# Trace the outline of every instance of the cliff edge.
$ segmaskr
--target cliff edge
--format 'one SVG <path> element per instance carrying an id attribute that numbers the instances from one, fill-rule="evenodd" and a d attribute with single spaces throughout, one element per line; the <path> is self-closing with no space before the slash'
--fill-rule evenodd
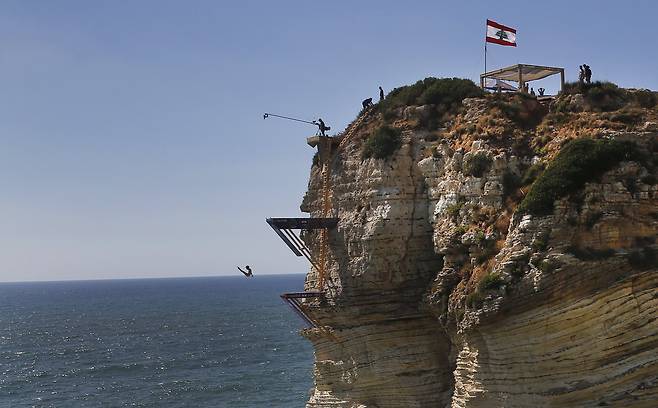
<path id="1" fill-rule="evenodd" d="M 468 80 L 430 78 L 395 90 L 380 104 L 360 114 L 361 120 L 332 151 L 330 161 L 331 205 L 339 226 L 329 232 L 328 271 L 325 298 L 305 305 L 320 326 L 302 331 L 315 348 L 314 385 L 307 408 L 400 407 L 655 407 L 658 396 L 658 117 L 655 94 L 645 90 L 625 90 L 608 83 L 569 84 L 557 99 L 544 101 L 522 94 L 483 94 Z M 321 217 L 321 169 L 314 163 L 302 210 Z M 306 290 L 315 290 L 319 276 L 313 268 L 306 277 Z M 303 236 L 309 248 L 318 250 L 318 234 L 310 232 Z"/>

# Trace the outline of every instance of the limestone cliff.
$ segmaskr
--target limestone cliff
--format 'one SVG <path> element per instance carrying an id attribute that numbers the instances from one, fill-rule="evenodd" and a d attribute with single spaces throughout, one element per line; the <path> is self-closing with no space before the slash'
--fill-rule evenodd
<path id="1" fill-rule="evenodd" d="M 333 215 L 339 218 L 338 227 L 329 234 L 329 276 L 325 300 L 307 304 L 320 327 L 302 332 L 315 346 L 314 388 L 306 407 L 655 407 L 658 403 L 658 268 L 656 239 L 658 235 L 658 117 L 654 95 L 647 91 L 611 90 L 575 86 L 554 101 L 541 102 L 523 95 L 482 95 L 440 103 L 447 93 L 424 97 L 432 82 L 420 89 L 397 89 L 379 106 L 367 112 L 357 128 L 332 153 L 330 165 Z M 302 210 L 320 217 L 322 180 L 319 167 L 314 164 Z M 390 152 L 369 157 L 368 150 L 378 143 L 373 137 L 385 128 L 394 134 Z M 307 275 L 306 289 L 315 289 L 318 277 L 314 269 Z M 317 250 L 318 238 L 311 232 L 303 237 L 311 248 Z"/>

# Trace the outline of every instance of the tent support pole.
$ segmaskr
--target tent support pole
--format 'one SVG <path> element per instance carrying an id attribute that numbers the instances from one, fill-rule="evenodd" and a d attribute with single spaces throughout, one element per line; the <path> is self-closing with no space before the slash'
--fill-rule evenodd
<path id="1" fill-rule="evenodd" d="M 519 64 L 518 67 L 518 76 L 519 88 L 519 92 L 523 92 L 524 88 L 523 78 L 522 71 L 522 64 Z"/>

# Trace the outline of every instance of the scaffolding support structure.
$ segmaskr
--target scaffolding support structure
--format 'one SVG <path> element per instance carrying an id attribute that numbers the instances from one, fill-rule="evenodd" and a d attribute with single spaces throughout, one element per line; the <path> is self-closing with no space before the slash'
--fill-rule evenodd
<path id="1" fill-rule="evenodd" d="M 307 138 L 307 143 L 312 147 L 317 147 L 321 169 L 321 194 L 320 217 L 314 218 L 267 218 L 266 221 L 286 244 L 296 256 L 304 256 L 316 270 L 318 275 L 317 290 L 313 291 L 283 293 L 281 297 L 307 324 L 313 327 L 319 326 L 307 311 L 304 304 L 309 299 L 322 299 L 327 281 L 327 275 L 329 252 L 329 230 L 338 226 L 338 218 L 332 217 L 331 159 L 334 148 L 339 149 L 343 146 L 363 121 L 372 108 L 368 108 L 360 116 L 340 138 L 318 135 Z M 319 253 L 316 259 L 301 238 L 294 233 L 295 229 L 304 230 L 319 230 Z"/>
<path id="2" fill-rule="evenodd" d="M 323 138 L 318 146 L 320 158 L 322 165 L 322 209 L 321 214 L 323 218 L 328 217 L 331 211 L 331 193 L 330 162 L 332 144 L 332 140 L 326 137 Z M 318 290 L 322 292 L 324 289 L 327 270 L 328 252 L 328 228 L 323 228 L 320 232 L 320 247 L 318 277 Z"/>
<path id="3" fill-rule="evenodd" d="M 317 324 L 303 308 L 303 301 L 310 298 L 319 298 L 323 296 L 322 292 L 313 291 L 315 292 L 308 291 L 310 292 L 297 292 L 285 293 L 280 296 L 284 302 L 288 304 L 295 313 L 309 326 L 313 327 L 317 327 Z"/>
<path id="4" fill-rule="evenodd" d="M 338 218 L 269 218 L 265 220 L 296 256 L 304 256 L 313 266 L 319 274 L 319 279 L 323 279 L 323 267 L 326 261 L 326 253 L 322 249 L 322 233 L 327 234 L 328 230 L 337 226 L 338 222 Z M 317 324 L 304 308 L 304 303 L 307 299 L 318 298 L 322 298 L 323 292 L 324 282 L 320 282 L 318 286 L 322 289 L 315 291 L 286 293 L 281 296 L 282 300 L 288 304 L 302 319 L 306 324 L 317 328 Z M 295 234 L 294 230 L 319 230 L 321 235 L 320 259 L 316 259 L 301 238 Z"/>

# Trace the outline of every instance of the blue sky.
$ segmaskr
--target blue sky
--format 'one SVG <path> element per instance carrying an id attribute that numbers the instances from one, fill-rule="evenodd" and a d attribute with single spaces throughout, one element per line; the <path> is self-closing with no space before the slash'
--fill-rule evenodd
<path id="1" fill-rule="evenodd" d="M 500 10 L 490 2 L 298 1 L 263 2 L 239 1 L 2 1 L 0 8 L 0 281 L 219 275 L 235 273 L 235 265 L 251 264 L 255 273 L 305 273 L 308 264 L 294 257 L 263 222 L 267 216 L 298 216 L 313 153 L 304 140 L 315 131 L 311 126 L 274 119 L 262 120 L 263 111 L 311 119 L 322 116 L 333 129 L 342 129 L 357 115 L 362 98 L 376 97 L 378 84 L 386 90 L 430 76 L 458 76 L 476 80 L 483 67 L 484 23 L 487 17 L 517 28 L 519 48 L 489 47 L 489 69 L 520 62 L 566 67 L 568 80 L 576 79 L 578 65 L 586 61 L 593 69 L 595 80 L 610 80 L 624 86 L 658 89 L 658 59 L 653 42 L 658 36 L 658 7 L 652 1 L 506 2 Z"/>

